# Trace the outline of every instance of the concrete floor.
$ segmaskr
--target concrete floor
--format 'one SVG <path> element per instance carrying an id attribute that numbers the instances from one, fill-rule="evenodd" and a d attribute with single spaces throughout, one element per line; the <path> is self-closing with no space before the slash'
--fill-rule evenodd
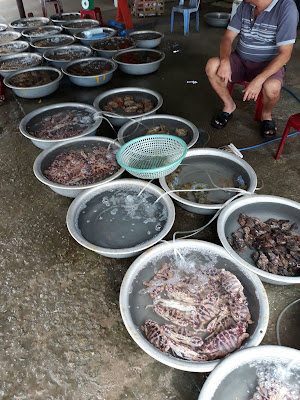
<path id="1" fill-rule="evenodd" d="M 215 131 L 210 126 L 211 115 L 220 108 L 220 102 L 210 88 L 204 73 L 204 66 L 209 57 L 218 53 L 219 41 L 224 30 L 208 27 L 201 16 L 200 31 L 196 33 L 194 19 L 190 24 L 190 36 L 183 37 L 183 22 L 175 22 L 175 32 L 170 34 L 170 22 L 159 22 L 156 18 L 134 20 L 136 25 L 153 22 L 153 27 L 166 35 L 159 48 L 166 53 L 166 58 L 158 72 L 148 76 L 134 77 L 117 72 L 109 83 L 102 87 L 82 89 L 72 86 L 65 77 L 56 94 L 40 100 L 25 100 L 14 96 L 10 90 L 6 90 L 7 99 L 0 108 L 0 183 L 1 191 L 0 224 L 0 308 L 1 312 L 0 349 L 0 398 L 4 400 L 21 399 L 105 400 L 142 399 L 196 400 L 207 375 L 179 371 L 160 364 L 143 352 L 133 341 L 125 329 L 119 312 L 118 295 L 123 276 L 134 259 L 111 259 L 102 257 L 80 246 L 69 235 L 65 222 L 66 213 L 71 201 L 54 193 L 35 179 L 31 167 L 40 150 L 20 134 L 18 127 L 23 116 L 38 107 L 65 101 L 81 101 L 91 104 L 98 94 L 112 88 L 126 86 L 140 86 L 155 89 L 165 98 L 161 112 L 186 117 L 210 136 L 208 146 L 217 148 L 231 142 L 240 148 L 262 143 L 258 123 L 253 121 L 255 103 L 243 104 L 241 91 L 238 87 L 234 93 L 238 107 L 234 118 L 224 131 Z M 277 195 L 299 201 L 300 135 L 287 140 L 280 161 L 273 160 L 278 141 L 244 153 L 244 159 L 256 170 L 261 188 L 259 193 Z M 278 316 L 282 309 L 300 296 L 299 286 L 277 286 L 265 284 L 270 304 L 270 323 L 262 344 L 276 344 L 275 327 Z M 274 113 L 281 134 L 289 115 L 299 112 L 299 103 L 286 92 L 282 92 L 282 98 Z M 174 231 L 201 227 L 209 218 L 191 214 L 176 206 L 176 221 L 168 239 Z M 298 77 L 300 54 L 299 41 L 287 69 L 285 86 L 300 96 L 300 81 Z M 285 324 L 284 345 L 295 347 L 299 336 L 299 319 L 292 311 Z M 218 243 L 215 223 L 195 238 Z M 5 2 L 1 0 L 1 14 L 7 20 L 18 19 L 17 11 L 2 8 Z M 106 21 L 115 17 L 115 9 L 106 0 L 103 15 Z M 113 137 L 113 131 L 103 122 L 97 134 Z M 201 14 L 219 9 L 205 4 Z M 162 19 L 169 19 L 171 3 L 167 3 L 167 10 Z M 33 3 L 25 2 L 26 11 L 32 11 Z M 198 80 L 198 85 L 187 84 L 186 80 Z"/>

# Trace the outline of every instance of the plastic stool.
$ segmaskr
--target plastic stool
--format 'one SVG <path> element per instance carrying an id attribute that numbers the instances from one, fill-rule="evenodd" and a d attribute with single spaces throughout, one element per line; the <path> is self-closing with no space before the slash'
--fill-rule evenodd
<path id="1" fill-rule="evenodd" d="M 278 160 L 280 156 L 282 151 L 287 137 L 291 128 L 293 128 L 297 130 L 300 130 L 300 113 L 293 115 L 289 118 L 279 144 L 275 158 L 277 160 Z"/>
<path id="2" fill-rule="evenodd" d="M 59 14 L 63 13 L 63 9 L 61 0 L 40 0 L 42 8 L 42 12 L 44 17 L 47 17 L 47 12 L 46 5 L 47 3 L 50 4 L 54 5 L 56 13 Z"/>
<path id="3" fill-rule="evenodd" d="M 91 15 L 92 19 L 97 20 L 100 22 L 100 26 L 104 26 L 103 21 L 100 9 L 99 7 L 96 7 L 92 10 L 82 10 L 81 8 L 81 19 L 87 18 L 88 19 L 89 19 Z"/>
<path id="4" fill-rule="evenodd" d="M 262 100 L 262 95 L 261 92 L 258 96 L 256 103 L 256 109 L 254 119 L 256 121 L 261 121 L 261 115 L 263 107 Z M 230 82 L 229 86 L 228 87 L 229 94 L 232 96 L 233 89 L 236 83 L 237 84 L 244 86 L 246 88 L 249 84 L 250 83 L 246 81 L 242 81 L 240 82 Z"/>

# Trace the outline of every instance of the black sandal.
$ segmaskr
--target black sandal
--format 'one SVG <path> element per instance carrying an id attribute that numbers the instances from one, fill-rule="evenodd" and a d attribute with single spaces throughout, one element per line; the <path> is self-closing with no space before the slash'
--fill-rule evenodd
<path id="1" fill-rule="evenodd" d="M 265 120 L 261 122 L 261 136 L 267 139 L 272 139 L 276 136 L 277 130 L 276 124 L 274 120 Z M 267 132 L 271 132 L 272 133 L 267 133 Z"/>
<path id="2" fill-rule="evenodd" d="M 233 113 L 229 113 L 221 111 L 211 122 L 211 126 L 219 130 L 225 128 L 229 120 L 233 117 Z M 218 122 L 220 123 L 217 123 Z"/>

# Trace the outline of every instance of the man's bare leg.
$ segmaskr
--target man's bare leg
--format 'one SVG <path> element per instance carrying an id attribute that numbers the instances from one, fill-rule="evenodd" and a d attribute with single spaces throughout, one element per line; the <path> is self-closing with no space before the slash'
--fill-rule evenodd
<path id="1" fill-rule="evenodd" d="M 264 83 L 262 93 L 262 101 L 263 105 L 262 116 L 261 120 L 272 120 L 272 112 L 274 108 L 277 104 L 280 98 L 281 86 L 281 82 L 277 79 L 269 79 Z"/>
<path id="2" fill-rule="evenodd" d="M 281 86 L 281 82 L 277 79 L 269 79 L 264 83 L 262 91 L 262 98 L 263 108 L 261 118 L 262 121 L 266 121 L 264 120 L 271 121 L 272 119 L 272 112 L 275 107 L 277 104 L 280 98 Z M 276 132 L 276 128 L 275 131 L 269 130 L 271 131 L 265 131 L 266 135 L 270 134 L 271 135 L 275 133 Z"/>
<path id="3" fill-rule="evenodd" d="M 210 82 L 212 87 L 222 100 L 224 103 L 223 111 L 230 114 L 236 109 L 236 105 L 230 95 L 228 90 L 227 85 L 217 74 L 218 69 L 220 65 L 220 61 L 219 57 L 215 57 L 208 60 L 206 67 L 206 73 Z"/>

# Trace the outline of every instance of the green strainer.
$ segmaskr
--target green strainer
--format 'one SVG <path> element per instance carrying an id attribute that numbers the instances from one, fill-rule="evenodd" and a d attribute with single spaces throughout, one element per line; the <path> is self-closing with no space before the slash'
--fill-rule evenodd
<path id="1" fill-rule="evenodd" d="M 130 173 L 136 177 L 143 179 L 156 179 L 167 175 L 174 171 L 180 164 L 187 152 L 187 145 L 181 138 L 171 135 L 156 134 L 156 135 L 143 136 L 132 140 L 123 145 L 117 154 L 117 160 L 120 165 Z"/>

